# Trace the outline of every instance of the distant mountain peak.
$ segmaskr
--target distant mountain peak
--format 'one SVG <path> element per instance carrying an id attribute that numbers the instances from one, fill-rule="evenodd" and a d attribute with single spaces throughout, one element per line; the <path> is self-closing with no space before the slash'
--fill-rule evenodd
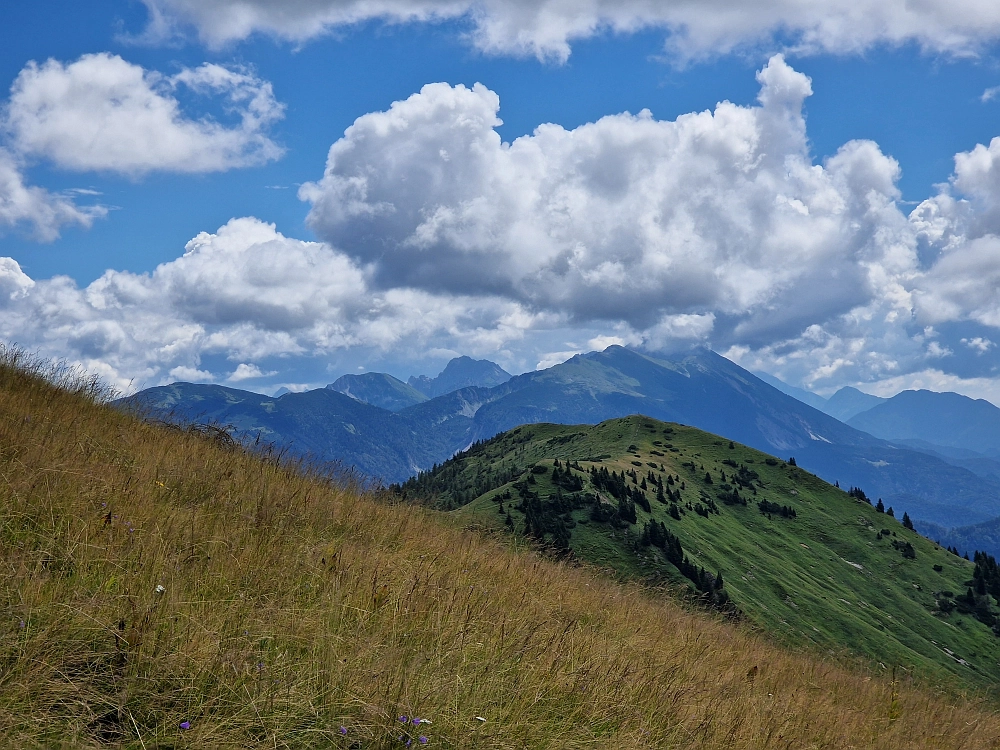
<path id="1" fill-rule="evenodd" d="M 397 411 L 427 400 L 425 395 L 411 386 L 386 373 L 374 373 L 346 374 L 327 386 L 328 389 L 342 393 L 363 403 L 393 411 Z"/>
<path id="2" fill-rule="evenodd" d="M 851 386 L 845 386 L 840 389 L 829 398 L 826 405 L 823 409 L 826 413 L 844 422 L 859 414 L 887 401 L 887 399 L 867 394 Z"/>
<path id="3" fill-rule="evenodd" d="M 953 392 L 937 392 L 926 390 L 904 390 L 890 399 L 884 399 L 874 406 L 851 417 L 847 424 L 886 440 L 915 440 L 946 448 L 962 449 L 989 456 L 1000 456 L 1000 408 L 985 400 L 972 398 Z"/>
<path id="4" fill-rule="evenodd" d="M 426 376 L 411 376 L 406 383 L 430 399 L 462 388 L 473 386 L 491 388 L 507 382 L 512 376 L 498 365 L 488 360 L 476 360 L 468 356 L 461 356 L 451 360 L 440 374 L 434 378 Z"/>

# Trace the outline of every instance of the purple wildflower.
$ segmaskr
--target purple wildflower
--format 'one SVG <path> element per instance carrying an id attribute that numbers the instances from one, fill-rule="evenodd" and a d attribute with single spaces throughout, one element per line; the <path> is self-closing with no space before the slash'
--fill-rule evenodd
<path id="1" fill-rule="evenodd" d="M 181 730 L 186 730 L 190 729 L 190 725 L 191 726 L 189 721 L 182 721 L 179 726 Z"/>
<path id="2" fill-rule="evenodd" d="M 415 726 L 419 726 L 422 720 L 418 717 L 414 717 L 412 720 L 412 724 Z"/>
<path id="3" fill-rule="evenodd" d="M 417 739 L 419 740 L 420 744 L 427 744 L 429 740 L 426 736 L 421 736 Z"/>
<path id="4" fill-rule="evenodd" d="M 342 735 L 347 735 L 348 731 L 346 727 L 342 725 L 339 729 L 339 733 Z"/>
<path id="5" fill-rule="evenodd" d="M 406 715 L 402 715 L 400 716 L 399 717 L 399 721 L 402 723 L 408 723 L 408 718 Z"/>

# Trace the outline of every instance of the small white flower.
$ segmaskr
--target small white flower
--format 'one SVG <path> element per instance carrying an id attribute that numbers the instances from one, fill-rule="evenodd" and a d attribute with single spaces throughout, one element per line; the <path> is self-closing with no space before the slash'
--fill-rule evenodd
<path id="1" fill-rule="evenodd" d="M 479 716 L 475 716 L 474 718 L 479 721 L 482 722 L 486 722 L 486 719 L 483 717 Z"/>
<path id="2" fill-rule="evenodd" d="M 155 592 L 158 594 L 163 594 L 165 591 L 165 587 L 162 585 L 157 585 L 155 588 Z"/>

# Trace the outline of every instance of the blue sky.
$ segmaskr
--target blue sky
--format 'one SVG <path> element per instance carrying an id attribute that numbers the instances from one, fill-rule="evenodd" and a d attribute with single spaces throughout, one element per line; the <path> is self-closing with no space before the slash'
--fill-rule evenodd
<path id="1" fill-rule="evenodd" d="M 826 394 L 847 383 L 884 395 L 908 387 L 954 390 L 1000 402 L 997 347 L 1000 337 L 1000 140 L 999 58 L 1000 11 L 973 3 L 908 10 L 904 3 L 742 3 L 737 14 L 725 2 L 593 3 L 575 11 L 557 3 L 314 0 L 282 5 L 265 0 L 152 0 L 137 2 L 10 4 L 0 9 L 0 77 L 6 90 L 0 136 L 0 260 L 0 338 L 95 370 L 122 388 L 195 378 L 263 391 L 320 386 L 345 372 L 435 373 L 456 353 L 488 358 L 519 372 L 614 342 L 667 353 L 705 344 L 745 365 Z"/>

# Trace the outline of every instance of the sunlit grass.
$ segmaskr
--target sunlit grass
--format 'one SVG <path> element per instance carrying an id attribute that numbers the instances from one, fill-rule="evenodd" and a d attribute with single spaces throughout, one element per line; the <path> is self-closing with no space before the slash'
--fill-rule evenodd
<path id="1" fill-rule="evenodd" d="M 55 385 L 9 349 L 0 368 L 0 607 L 0 743 L 15 747 L 273 747 L 394 748 L 426 738 L 428 747 L 661 748 L 999 748 L 1000 722 L 991 704 L 957 701 L 780 649 L 736 627 L 683 608 L 664 597 L 460 529 L 430 510 L 389 504 L 355 490 L 266 461 L 204 436 L 152 426 L 101 404 L 105 391 L 67 378 Z"/>

